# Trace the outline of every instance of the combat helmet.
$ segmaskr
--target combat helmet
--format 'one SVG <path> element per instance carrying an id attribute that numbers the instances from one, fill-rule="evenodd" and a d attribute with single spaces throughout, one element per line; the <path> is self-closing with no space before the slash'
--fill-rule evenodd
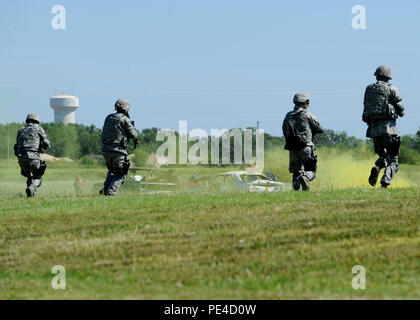
<path id="1" fill-rule="evenodd" d="M 117 111 L 121 111 L 128 112 L 131 108 L 130 102 L 127 99 L 121 98 L 116 101 L 114 106 Z"/>
<path id="2" fill-rule="evenodd" d="M 40 118 L 38 114 L 34 113 L 30 113 L 30 115 L 29 113 L 26 119 L 26 123 L 33 122 L 40 123 Z"/>
<path id="3" fill-rule="evenodd" d="M 293 99 L 293 103 L 296 104 L 301 103 L 305 103 L 305 102 L 310 100 L 310 98 L 308 94 L 304 93 L 296 93 Z"/>
<path id="4" fill-rule="evenodd" d="M 388 66 L 380 65 L 376 70 L 374 74 L 376 76 L 380 76 L 384 77 L 388 79 L 392 79 L 392 74 L 391 70 Z"/>

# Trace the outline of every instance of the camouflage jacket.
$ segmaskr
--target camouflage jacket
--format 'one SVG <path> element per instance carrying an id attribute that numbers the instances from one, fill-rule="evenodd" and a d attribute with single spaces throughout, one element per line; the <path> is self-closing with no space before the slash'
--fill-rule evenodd
<path id="1" fill-rule="evenodd" d="M 122 113 L 114 113 L 107 116 L 104 123 L 101 140 L 102 140 L 102 149 L 103 153 L 119 153 L 127 155 L 128 140 L 131 139 L 136 140 L 138 133 L 134 127 L 133 124 L 128 116 Z"/>
<path id="2" fill-rule="evenodd" d="M 285 117 L 282 128 L 286 141 L 285 150 L 298 150 L 302 149 L 307 146 L 314 146 L 313 139 L 315 134 L 324 132 L 321 125 L 311 113 L 305 109 L 295 106 L 293 111 L 288 112 Z"/>
<path id="3" fill-rule="evenodd" d="M 399 93 L 399 91 L 395 86 L 383 81 L 378 81 L 377 83 L 369 85 L 366 89 L 364 99 L 364 107 L 362 120 L 368 124 L 368 127 L 366 135 L 368 137 L 377 137 L 385 134 L 392 135 L 397 135 L 398 133 L 396 125 L 396 120 L 399 116 L 401 117 L 406 113 L 402 104 L 402 98 Z"/>
<path id="4" fill-rule="evenodd" d="M 41 160 L 40 155 L 46 149 L 50 148 L 51 144 L 49 140 L 47 135 L 42 127 L 38 124 L 30 123 L 25 126 L 19 129 L 17 135 L 17 142 L 14 147 L 15 155 L 20 158 L 25 158 L 37 160 Z"/>

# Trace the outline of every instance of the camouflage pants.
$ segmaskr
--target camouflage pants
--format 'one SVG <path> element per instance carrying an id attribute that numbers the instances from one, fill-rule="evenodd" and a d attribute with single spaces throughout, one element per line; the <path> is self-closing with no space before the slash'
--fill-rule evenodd
<path id="1" fill-rule="evenodd" d="M 317 158 L 314 152 L 314 146 L 308 146 L 300 150 L 290 150 L 289 157 L 289 172 L 293 174 L 293 182 L 294 184 L 301 173 L 310 181 L 314 179 L 316 175 L 317 165 Z M 301 169 L 303 165 L 303 170 Z"/>
<path id="2" fill-rule="evenodd" d="M 126 156 L 122 154 L 117 155 L 115 154 L 104 154 L 104 158 L 105 158 L 108 171 L 106 179 L 104 183 L 104 194 L 107 195 L 112 196 L 116 194 L 121 186 L 124 184 L 126 173 L 127 175 L 126 168 L 128 160 Z"/>
<path id="3" fill-rule="evenodd" d="M 38 173 L 41 166 L 41 160 L 32 159 L 24 158 L 18 158 L 18 162 L 20 166 L 22 176 L 26 177 L 27 179 L 27 187 L 33 186 L 35 190 L 41 186 L 42 182 L 42 174 Z"/>
<path id="4" fill-rule="evenodd" d="M 375 153 L 376 153 L 380 156 L 375 163 L 380 169 L 384 168 L 384 174 L 381 180 L 381 185 L 391 185 L 392 179 L 398 171 L 399 167 L 398 160 L 399 151 L 400 147 L 400 137 L 396 135 L 390 135 L 386 134 L 378 137 L 373 137 L 374 149 Z"/>

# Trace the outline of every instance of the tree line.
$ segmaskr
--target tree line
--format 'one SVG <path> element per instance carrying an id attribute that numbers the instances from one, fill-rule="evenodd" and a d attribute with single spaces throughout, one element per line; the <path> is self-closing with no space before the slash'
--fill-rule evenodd
<path id="1" fill-rule="evenodd" d="M 69 125 L 49 123 L 42 123 L 42 126 L 45 130 L 53 146 L 46 152 L 49 154 L 56 157 L 67 157 L 73 159 L 79 159 L 85 155 L 100 154 L 101 150 L 100 139 L 102 130 L 93 126 L 95 125 L 87 126 L 76 124 L 69 124 Z M 11 123 L 7 125 L 0 125 L 0 158 L 6 158 L 8 146 L 7 139 L 9 135 L 9 150 L 10 156 L 14 156 L 13 146 L 16 142 L 16 136 L 18 129 L 24 125 L 24 123 Z"/>
<path id="2" fill-rule="evenodd" d="M 52 144 L 52 148 L 48 150 L 48 154 L 57 157 L 67 157 L 73 159 L 78 159 L 90 155 L 97 155 L 101 153 L 101 146 L 100 139 L 102 130 L 93 125 L 89 126 L 77 124 L 69 124 L 69 125 L 49 123 L 43 123 L 42 125 L 50 139 Z M 365 140 L 350 136 L 345 132 L 338 132 L 331 130 L 325 130 L 325 132 L 316 136 L 316 143 L 317 147 L 341 148 L 342 150 L 360 148 L 367 146 L 369 150 L 373 150 L 371 139 Z M 416 134 L 402 136 L 402 142 L 400 158 L 400 163 L 416 164 L 420 164 L 420 128 Z M 16 141 L 16 134 L 18 129 L 25 124 L 22 123 L 11 123 L 7 125 L 0 124 L 0 158 L 7 158 L 8 146 L 8 142 L 7 138 L 9 137 L 9 154 L 13 158 L 13 146 Z M 140 145 L 138 153 L 144 156 L 157 151 L 156 150 L 163 142 L 156 141 L 156 136 L 159 130 L 157 127 L 143 129 L 139 135 Z M 283 146 L 285 143 L 284 137 L 273 136 L 265 132 L 264 137 L 264 142 L 266 149 L 275 146 Z M 233 139 L 230 144 L 233 160 Z M 253 146 L 255 153 L 255 134 Z M 131 145 L 128 152 L 133 152 Z M 209 149 L 210 145 L 211 137 L 209 137 Z M 189 142 L 190 146 L 196 142 Z"/>

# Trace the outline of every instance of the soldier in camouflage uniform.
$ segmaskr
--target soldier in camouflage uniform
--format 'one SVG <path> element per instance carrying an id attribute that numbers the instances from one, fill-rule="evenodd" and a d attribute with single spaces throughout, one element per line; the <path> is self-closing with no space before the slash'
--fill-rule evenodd
<path id="1" fill-rule="evenodd" d="M 282 125 L 283 133 L 286 139 L 285 149 L 289 151 L 289 171 L 293 174 L 292 181 L 293 189 L 297 191 L 302 187 L 303 192 L 309 190 L 309 186 L 308 182 L 315 178 L 317 166 L 317 157 L 314 152 L 315 148 L 313 142 L 313 138 L 315 134 L 324 132 L 320 124 L 313 115 L 306 110 L 309 106 L 310 98 L 306 93 L 297 93 L 294 97 L 293 101 L 295 105 L 293 110 L 287 113 Z"/>
<path id="2" fill-rule="evenodd" d="M 27 186 L 26 191 L 27 197 L 31 197 L 35 196 L 36 190 L 42 185 L 42 177 L 46 169 L 46 163 L 41 160 L 40 153 L 47 149 L 51 146 L 50 142 L 43 128 L 39 125 L 40 119 L 38 115 L 34 113 L 30 113 L 27 117 L 26 121 L 27 125 L 19 129 L 17 135 L 17 142 L 14 147 L 15 154 L 18 158 L 18 162 L 21 168 L 21 174 L 27 178 Z"/>
<path id="3" fill-rule="evenodd" d="M 377 82 L 368 86 L 366 89 L 364 99 L 364 109 L 362 118 L 368 125 L 366 137 L 373 139 L 374 147 L 375 152 L 380 156 L 371 171 L 368 181 L 372 186 L 376 185 L 380 171 L 384 168 L 384 174 L 381 180 L 381 186 L 386 189 L 391 183 L 393 178 L 398 171 L 398 158 L 401 140 L 398 134 L 396 123 L 396 119 L 403 116 L 405 113 L 402 103 L 402 99 L 397 88 L 387 82 L 392 79 L 391 69 L 386 66 L 379 66 L 374 74 L 376 76 Z"/>
<path id="4" fill-rule="evenodd" d="M 111 114 L 106 117 L 101 138 L 102 142 L 102 150 L 108 170 L 108 174 L 104 183 L 104 187 L 100 192 L 101 195 L 111 196 L 115 195 L 124 182 L 130 165 L 130 162 L 128 158 L 127 148 L 129 139 L 133 140 L 136 146 L 139 142 L 137 137 L 138 133 L 134 127 L 134 122 L 131 121 L 128 112 L 131 107 L 129 101 L 125 99 L 119 99 L 115 104 L 116 113 Z"/>

